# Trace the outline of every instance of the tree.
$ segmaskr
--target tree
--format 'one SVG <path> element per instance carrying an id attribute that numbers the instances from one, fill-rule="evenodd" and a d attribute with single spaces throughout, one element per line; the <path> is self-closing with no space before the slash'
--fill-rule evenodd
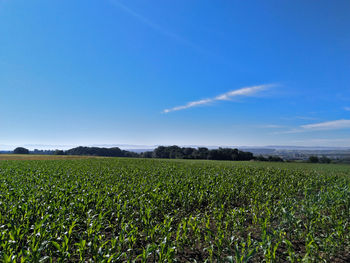
<path id="1" fill-rule="evenodd" d="M 154 148 L 153 154 L 153 158 L 167 158 L 171 157 L 169 155 L 169 150 L 168 152 L 167 147 L 161 146 L 160 146 L 155 149 Z"/>
<path id="2" fill-rule="evenodd" d="M 262 155 L 260 155 L 256 157 L 256 160 L 261 161 L 267 161 L 269 160 Z"/>
<path id="3" fill-rule="evenodd" d="M 323 156 L 318 160 L 322 163 L 330 163 L 331 161 L 331 159 L 325 156 Z"/>
<path id="4" fill-rule="evenodd" d="M 196 159 L 208 159 L 209 151 L 209 149 L 204 147 L 200 147 L 195 151 L 193 153 L 193 157 Z"/>
<path id="5" fill-rule="evenodd" d="M 54 151 L 54 155 L 65 155 L 64 151 L 62 150 L 58 150 L 58 149 Z"/>
<path id="6" fill-rule="evenodd" d="M 96 156 L 117 157 L 138 157 L 140 156 L 136 153 L 124 150 L 119 149 L 121 148 L 116 147 L 108 148 L 90 147 L 86 147 L 78 146 L 80 147 L 73 148 L 66 151 L 65 150 L 65 154 L 70 155 L 79 155 Z"/>
<path id="7" fill-rule="evenodd" d="M 309 162 L 314 163 L 318 163 L 319 162 L 319 158 L 316 156 L 310 156 L 309 158 Z"/>
<path id="8" fill-rule="evenodd" d="M 152 153 L 154 152 L 150 151 L 145 151 L 147 152 L 144 152 L 140 154 L 142 158 L 152 158 Z"/>
<path id="9" fill-rule="evenodd" d="M 25 148 L 21 147 L 16 147 L 18 148 L 14 149 L 13 153 L 16 154 L 29 154 L 29 150 Z"/>
<path id="10" fill-rule="evenodd" d="M 182 157 L 184 159 L 192 159 L 194 158 L 194 154 L 196 150 L 195 148 L 187 147 L 183 148 L 182 149 L 182 154 L 183 152 Z"/>

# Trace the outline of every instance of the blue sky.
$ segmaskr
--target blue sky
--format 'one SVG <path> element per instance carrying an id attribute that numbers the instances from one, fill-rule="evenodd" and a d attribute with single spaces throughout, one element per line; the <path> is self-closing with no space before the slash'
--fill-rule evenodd
<path id="1" fill-rule="evenodd" d="M 350 2 L 346 0 L 328 1 L 233 1 L 179 0 L 175 1 L 67 0 L 0 0 L 0 148 L 10 148 L 15 145 L 51 146 L 132 144 L 137 145 L 209 145 L 232 146 L 293 145 L 308 146 L 350 146 Z"/>

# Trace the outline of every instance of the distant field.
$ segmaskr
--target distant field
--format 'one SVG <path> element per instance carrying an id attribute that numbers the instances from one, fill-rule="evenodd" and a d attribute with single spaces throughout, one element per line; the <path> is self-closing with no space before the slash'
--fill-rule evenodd
<path id="1" fill-rule="evenodd" d="M 25 154 L 0 154 L 0 160 L 53 160 L 72 159 L 78 159 L 97 158 L 101 158 L 103 157 L 87 156 L 82 156 L 62 155 L 43 155 Z"/>
<path id="2" fill-rule="evenodd" d="M 208 161 L 171 160 L 115 158 L 96 158 L 61 156 L 43 156 L 25 155 L 22 160 L 0 161 L 0 262 L 106 262 L 344 262 L 350 262 L 350 166 L 344 165 Z M 47 157 L 55 160 L 34 160 Z"/>

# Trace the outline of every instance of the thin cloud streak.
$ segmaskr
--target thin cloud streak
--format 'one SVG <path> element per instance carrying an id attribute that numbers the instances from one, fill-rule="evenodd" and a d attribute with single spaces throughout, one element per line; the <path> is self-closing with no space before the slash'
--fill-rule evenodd
<path id="1" fill-rule="evenodd" d="M 343 119 L 341 120 L 330 121 L 313 124 L 302 125 L 301 128 L 305 129 L 306 130 L 332 130 L 337 129 L 350 128 L 350 120 Z"/>
<path id="2" fill-rule="evenodd" d="M 344 119 L 340 119 L 342 120 L 337 120 L 324 122 L 311 124 L 302 125 L 297 128 L 286 131 L 278 132 L 273 133 L 275 134 L 288 134 L 299 133 L 315 131 L 330 130 L 349 129 L 350 127 L 350 120 Z"/>
<path id="3" fill-rule="evenodd" d="M 212 98 L 209 98 L 190 102 L 184 105 L 174 107 L 169 109 L 165 109 L 162 113 L 167 113 L 175 111 L 183 110 L 198 106 L 211 104 L 212 103 L 218 101 L 227 101 L 234 97 L 241 96 L 250 96 L 258 92 L 266 89 L 273 86 L 274 85 L 271 84 L 267 85 L 263 85 L 246 87 L 236 90 L 230 91 Z"/>
<path id="4" fill-rule="evenodd" d="M 350 107 L 344 107 L 344 110 L 349 111 L 350 111 Z"/>
<path id="5" fill-rule="evenodd" d="M 110 3 L 119 8 L 128 14 L 132 16 L 154 30 L 185 45 L 189 46 L 201 52 L 206 53 L 208 52 L 204 50 L 199 46 L 184 38 L 179 35 L 167 30 L 158 24 L 152 21 L 146 17 L 136 12 L 130 8 L 119 1 L 117 0 L 110 0 Z"/>

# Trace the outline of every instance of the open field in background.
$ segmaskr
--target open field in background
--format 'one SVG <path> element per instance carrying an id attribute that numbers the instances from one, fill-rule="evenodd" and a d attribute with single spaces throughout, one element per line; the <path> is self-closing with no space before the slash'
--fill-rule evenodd
<path id="1" fill-rule="evenodd" d="M 0 154 L 0 160 L 54 160 L 73 159 L 81 159 L 98 158 L 102 158 L 104 157 L 90 156 L 83 156 L 63 155 L 44 155 L 26 154 Z"/>
<path id="2" fill-rule="evenodd" d="M 100 158 L 66 160 L 66 156 L 55 156 L 60 160 L 14 160 L 0 161 L 0 262 L 60 262 L 82 262 L 90 260 L 94 262 L 306 262 L 350 262 L 350 169 L 349 165 L 207 161 Z"/>

